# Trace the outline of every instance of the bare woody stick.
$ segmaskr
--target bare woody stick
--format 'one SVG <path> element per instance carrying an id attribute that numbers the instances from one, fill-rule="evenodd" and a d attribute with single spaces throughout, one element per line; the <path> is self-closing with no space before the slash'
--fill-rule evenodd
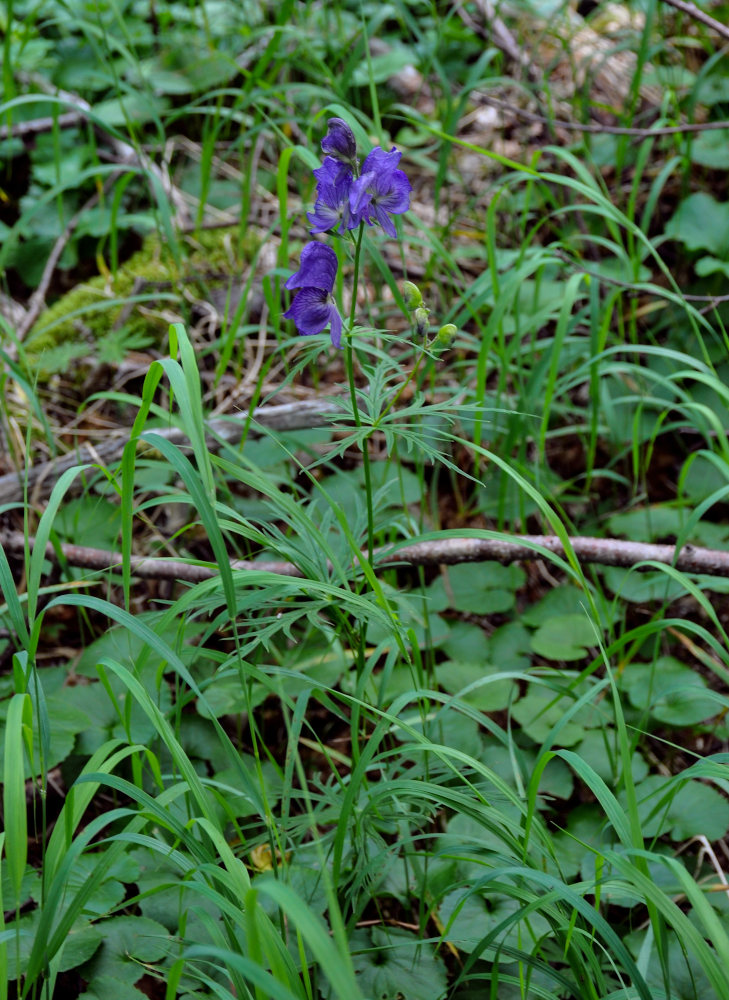
<path id="1" fill-rule="evenodd" d="M 206 425 L 209 432 L 206 445 L 212 450 L 220 449 L 221 442 L 239 442 L 246 427 L 250 421 L 250 437 L 260 436 L 260 426 L 277 430 L 295 430 L 328 425 L 342 410 L 335 400 L 303 400 L 297 402 L 258 407 L 250 414 L 244 413 L 231 417 L 211 420 Z M 75 451 L 57 459 L 24 469 L 17 473 L 10 473 L 0 476 L 0 505 L 23 501 L 25 489 L 36 498 L 49 495 L 57 479 L 69 468 L 90 463 L 112 464 L 120 459 L 129 437 L 129 431 L 93 446 L 83 444 Z M 154 428 L 155 434 L 183 447 L 188 441 L 183 430 L 177 427 Z M 76 488 L 77 480 L 70 487 L 71 492 Z"/>
<path id="2" fill-rule="evenodd" d="M 557 536 L 519 535 L 512 538 L 453 538 L 415 543 L 395 549 L 383 548 L 375 551 L 375 567 L 380 570 L 396 565 L 417 566 L 434 566 L 493 560 L 505 564 L 537 559 L 549 554 L 565 558 L 565 549 Z M 685 545 L 677 554 L 675 546 L 640 543 L 615 539 L 576 537 L 569 539 L 572 549 L 580 563 L 643 568 L 645 563 L 672 566 L 683 572 L 722 577 L 729 577 L 729 552 Z M 218 576 L 218 569 L 210 564 L 148 557 L 131 556 L 132 573 L 139 577 L 196 583 Z M 118 553 L 63 543 L 59 551 L 71 565 L 102 571 L 121 567 L 123 557 Z M 299 568 L 290 562 L 230 560 L 233 571 L 263 571 L 291 577 L 303 576 Z M 7 551 L 23 552 L 26 539 L 21 532 L 0 533 L 0 542 Z M 49 544 L 45 553 L 50 560 L 57 560 L 57 550 Z M 31 550 L 35 541 L 31 537 L 29 543 Z"/>
<path id="3" fill-rule="evenodd" d="M 723 24 L 715 19 L 698 7 L 694 3 L 687 0 L 663 0 L 661 1 L 683 12 L 693 19 L 702 23 L 724 38 L 729 40 L 729 26 Z"/>

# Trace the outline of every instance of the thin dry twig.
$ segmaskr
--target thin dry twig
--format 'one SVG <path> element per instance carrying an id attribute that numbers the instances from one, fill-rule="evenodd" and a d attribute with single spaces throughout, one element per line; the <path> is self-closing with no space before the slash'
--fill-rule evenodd
<path id="1" fill-rule="evenodd" d="M 672 126 L 652 126 L 642 127 L 612 126 L 605 124 L 587 124 L 552 118 L 528 111 L 510 103 L 483 93 L 474 91 L 471 96 L 475 101 L 515 115 L 525 121 L 590 134 L 606 134 L 632 136 L 639 138 L 647 138 L 692 133 L 698 133 L 714 130 L 729 129 L 729 120 L 700 123 L 688 123 Z"/>
<path id="2" fill-rule="evenodd" d="M 144 172 L 157 178 L 175 210 L 177 227 L 189 221 L 186 201 L 180 191 L 174 186 L 166 166 L 162 168 L 155 163 L 144 150 L 116 138 L 105 132 L 104 134 L 110 145 L 113 152 L 114 159 L 121 164 L 134 164 L 139 166 Z M 69 104 L 75 113 L 87 116 L 93 113 L 92 105 L 78 95 L 55 87 L 39 73 L 19 73 L 18 76 L 27 84 L 35 87 L 43 93 L 58 97 Z"/>
<path id="3" fill-rule="evenodd" d="M 663 0 L 661 1 L 683 12 L 693 19 L 702 23 L 714 31 L 721 36 L 729 40 L 729 27 L 718 21 L 702 10 L 693 3 L 686 0 Z"/>
<path id="4" fill-rule="evenodd" d="M 45 305 L 46 295 L 55 270 L 63 251 L 86 212 L 95 206 L 100 198 L 99 192 L 95 192 L 71 218 L 57 239 L 46 263 L 38 286 L 29 301 L 25 315 L 17 327 L 16 334 L 18 340 L 22 341 L 32 329 Z M 114 179 L 114 174 L 104 182 L 104 192 L 108 191 Z"/>
<path id="5" fill-rule="evenodd" d="M 436 566 L 491 561 L 507 564 L 555 556 L 565 559 L 566 553 L 562 541 L 555 536 L 519 535 L 510 538 L 450 538 L 404 545 L 398 548 L 384 547 L 375 551 L 375 568 L 380 571 L 397 565 L 414 566 Z M 722 577 L 729 576 L 729 553 L 686 545 L 678 553 L 675 546 L 633 542 L 610 538 L 576 537 L 570 539 L 570 546 L 579 562 L 623 567 L 654 568 L 655 564 L 674 566 L 683 572 Z M 197 583 L 218 576 L 218 568 L 205 563 L 137 556 L 131 556 L 131 570 L 138 577 Z M 63 543 L 58 550 L 70 564 L 93 570 L 108 570 L 122 567 L 122 557 L 119 553 Z M 230 566 L 233 571 L 261 571 L 292 577 L 302 577 L 302 571 L 292 562 L 231 560 Z M 27 540 L 21 532 L 0 532 L 0 542 L 8 551 L 23 552 Z M 45 551 L 48 559 L 57 560 L 58 552 L 50 543 Z M 32 550 L 35 540 L 31 538 L 27 541 Z"/>
<path id="6" fill-rule="evenodd" d="M 26 121 L 20 121 L 12 124 L 0 126 L 0 142 L 10 138 L 23 138 L 27 136 L 40 134 L 51 131 L 54 127 L 63 128 L 72 127 L 79 124 L 85 120 L 85 116 L 80 111 L 70 111 L 54 117 L 50 116 Z"/>
<path id="7" fill-rule="evenodd" d="M 261 434 L 257 426 L 277 430 L 294 430 L 326 425 L 338 414 L 342 413 L 342 407 L 333 400 L 305 400 L 278 405 L 258 407 L 252 412 L 209 421 L 207 445 L 211 450 L 218 450 L 222 444 L 239 441 L 249 421 L 251 438 Z M 34 467 L 0 476 L 0 505 L 22 501 L 26 490 L 36 499 L 49 495 L 56 481 L 66 470 L 79 465 L 92 464 L 112 464 L 120 459 L 130 435 L 127 431 L 94 446 L 85 443 L 76 451 Z M 154 428 L 155 433 L 177 445 L 185 445 L 188 439 L 184 431 L 177 427 Z M 70 486 L 70 491 L 79 482 L 78 478 Z"/>
<path id="8" fill-rule="evenodd" d="M 513 36 L 502 19 L 497 15 L 495 5 L 489 0 L 474 0 L 475 6 L 488 29 L 477 24 L 470 16 L 458 0 L 456 6 L 460 17 L 470 28 L 490 39 L 513 63 L 521 68 L 532 82 L 538 82 L 541 78 L 542 74 Z"/>

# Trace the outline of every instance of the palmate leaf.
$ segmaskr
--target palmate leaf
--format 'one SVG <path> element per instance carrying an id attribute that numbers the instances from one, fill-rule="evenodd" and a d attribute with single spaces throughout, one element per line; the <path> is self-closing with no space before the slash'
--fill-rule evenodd
<path id="1" fill-rule="evenodd" d="M 90 984 L 88 989 L 80 996 L 78 1000 L 108 1000 L 112 997 L 116 1000 L 147 1000 L 147 994 L 143 993 L 130 983 L 115 977 L 105 975 L 97 978 Z"/>
<path id="2" fill-rule="evenodd" d="M 446 928 L 445 938 L 463 952 L 470 954 L 478 949 L 480 941 L 499 924 L 520 909 L 521 905 L 519 901 L 510 897 L 472 892 L 468 889 L 458 889 L 446 895 L 439 908 L 439 916 Z M 530 916 L 529 920 L 512 924 L 499 939 L 499 944 L 507 944 L 512 948 L 530 953 L 541 938 L 549 932 L 549 922 L 541 915 L 537 913 Z M 501 952 L 498 956 L 499 963 L 512 961 L 512 955 Z M 480 956 L 493 959 L 495 955 L 493 945 Z"/>
<path id="3" fill-rule="evenodd" d="M 106 921 L 99 925 L 103 932 L 103 943 L 94 956 L 84 967 L 82 976 L 92 986 L 97 979 L 111 979 L 133 985 L 146 973 L 145 964 L 159 961 L 166 955 L 170 945 L 167 928 L 155 921 L 142 916 L 119 916 Z"/>
<path id="4" fill-rule="evenodd" d="M 681 841 L 701 835 L 713 842 L 725 836 L 729 827 L 729 802 L 720 792 L 708 785 L 696 780 L 688 780 L 676 792 L 675 787 L 677 779 L 657 774 L 653 774 L 646 777 L 636 788 L 641 826 L 645 837 L 668 835 L 672 841 Z M 619 793 L 618 801 L 624 805 L 624 793 Z"/>
<path id="5" fill-rule="evenodd" d="M 531 645 L 535 653 L 548 659 L 570 661 L 581 659 L 588 655 L 589 647 L 595 646 L 597 641 L 596 631 L 588 617 L 584 613 L 560 615 L 542 624 L 532 638 Z"/>
<path id="6" fill-rule="evenodd" d="M 433 945 L 421 943 L 415 935 L 400 929 L 375 927 L 370 930 L 356 930 L 351 938 L 352 960 L 358 984 L 363 995 L 374 1000 L 438 1000 L 445 995 L 447 987 L 445 965 L 433 955 Z"/>
<path id="7" fill-rule="evenodd" d="M 462 612 L 470 612 L 478 614 L 492 614 L 504 612 L 512 608 L 515 601 L 515 591 L 524 585 L 526 577 L 522 568 L 517 566 L 504 566 L 496 562 L 490 561 L 477 564 L 465 564 L 449 567 L 445 574 L 438 577 L 427 590 L 430 611 L 442 611 L 450 607 Z"/>
<path id="8" fill-rule="evenodd" d="M 720 703 L 707 693 L 707 684 L 702 676 L 674 657 L 664 656 L 658 658 L 655 663 L 633 663 L 628 666 L 621 680 L 621 685 L 627 692 L 631 703 L 635 708 L 649 710 L 651 715 L 660 721 L 676 726 L 690 726 L 712 718 L 722 709 Z"/>
<path id="9" fill-rule="evenodd" d="M 103 937 L 98 925 L 93 925 L 84 919 L 80 919 L 73 924 L 67 936 L 62 949 L 58 969 L 61 972 L 76 968 L 91 958 L 98 948 Z M 41 917 L 41 909 L 39 908 L 6 925 L 8 930 L 17 930 L 19 937 L 20 974 L 26 973 L 28 961 Z M 15 936 L 8 941 L 8 979 L 13 980 L 18 977 L 18 967 L 16 961 Z"/>

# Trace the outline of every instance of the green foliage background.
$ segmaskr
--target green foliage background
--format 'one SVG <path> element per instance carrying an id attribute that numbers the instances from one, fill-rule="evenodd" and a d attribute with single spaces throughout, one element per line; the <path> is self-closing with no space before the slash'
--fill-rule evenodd
<path id="1" fill-rule="evenodd" d="M 119 429 L 128 442 L 116 461 L 84 461 L 0 511 L 0 763 L 2 779 L 0 998 L 271 998 L 697 1000 L 729 997 L 729 969 L 726 580 L 650 563 L 628 568 L 581 565 L 569 540 L 579 535 L 724 548 L 729 475 L 726 307 L 729 229 L 727 129 L 710 127 L 729 118 L 729 72 L 717 33 L 657 0 L 583 8 L 520 0 L 498 11 L 526 59 L 516 66 L 483 27 L 481 5 L 409 0 L 375 3 L 12 0 L 4 8 L 0 215 L 3 470 L 26 476 L 31 465 Z M 362 283 L 343 361 L 323 336 L 299 340 L 285 319 L 282 287 L 304 244 L 319 142 L 332 114 L 350 121 L 362 150 L 396 143 L 415 191 L 397 242 L 365 233 Z M 508 539 L 521 532 L 558 536 L 564 556 L 538 548 L 524 565 L 385 566 L 381 549 L 454 538 Z M 212 417 L 303 398 L 336 399 L 340 411 L 315 427 L 273 430 L 251 418 L 236 437 L 212 440 Z M 213 571 L 166 586 L 135 571 L 134 553 Z M 425 338 L 400 291 L 403 278 L 416 282 L 430 311 Z M 102 572 L 68 557 L 70 543 L 119 553 Z M 348 306 L 352 270 L 341 240 L 339 300 Z M 508 106 L 498 129 L 485 112 L 492 97 Z M 586 30 L 602 60 L 581 62 Z M 175 445 L 159 431 L 178 426 L 189 444 Z M 620 65 L 618 97 L 601 74 Z M 447 346 L 435 334 L 445 323 L 456 329 Z"/>

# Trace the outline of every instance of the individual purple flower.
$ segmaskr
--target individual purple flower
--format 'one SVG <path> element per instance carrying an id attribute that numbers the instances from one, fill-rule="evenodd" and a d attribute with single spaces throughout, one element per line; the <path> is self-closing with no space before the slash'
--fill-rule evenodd
<path id="1" fill-rule="evenodd" d="M 306 214 L 312 226 L 311 235 L 337 229 L 341 231 L 353 228 L 359 224 L 359 218 L 353 218 L 350 207 L 350 193 L 353 181 L 353 172 L 351 166 L 341 162 L 331 156 L 326 156 L 321 167 L 312 171 L 317 180 L 317 199 L 313 211 Z"/>
<path id="2" fill-rule="evenodd" d="M 389 153 L 379 147 L 375 147 L 364 160 L 361 176 L 353 182 L 350 192 L 350 207 L 351 217 L 358 220 L 363 219 L 370 227 L 378 222 L 389 236 L 396 237 L 397 232 L 389 215 L 402 213 L 409 210 L 411 186 L 405 173 L 397 167 L 402 154 L 394 146 Z"/>
<path id="3" fill-rule="evenodd" d="M 300 335 L 306 336 L 318 334 L 331 324 L 330 332 L 332 345 L 337 348 L 341 348 L 342 320 L 331 295 L 334 285 L 338 265 L 336 252 L 326 245 L 313 241 L 306 244 L 302 250 L 299 270 L 287 280 L 284 287 L 288 289 L 299 289 L 284 317 L 293 319 Z"/>
<path id="4" fill-rule="evenodd" d="M 325 136 L 321 141 L 321 148 L 325 154 L 354 168 L 356 164 L 357 157 L 356 140 L 351 128 L 343 119 L 335 117 L 327 121 L 328 130 Z"/>

